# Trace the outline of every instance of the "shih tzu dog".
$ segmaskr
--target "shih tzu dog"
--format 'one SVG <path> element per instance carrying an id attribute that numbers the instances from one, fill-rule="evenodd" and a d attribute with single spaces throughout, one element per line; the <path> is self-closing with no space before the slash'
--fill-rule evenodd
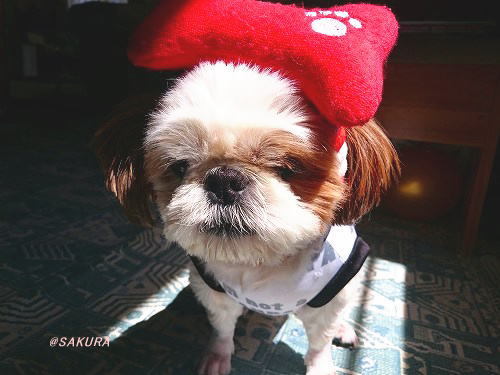
<path id="1" fill-rule="evenodd" d="M 147 98 L 123 104 L 96 134 L 95 147 L 105 171 L 107 186 L 118 198 L 130 219 L 141 224 L 153 224 L 152 206 L 160 214 L 165 237 L 181 246 L 192 259 L 190 281 L 194 293 L 206 310 L 214 332 L 199 366 L 199 374 L 226 374 L 230 372 L 234 330 L 237 319 L 247 309 L 270 315 L 295 314 L 303 323 L 310 344 L 305 360 L 308 375 L 335 374 L 331 354 L 332 339 L 336 338 L 346 345 L 355 344 L 357 339 L 354 330 L 342 321 L 342 312 L 356 287 L 354 277 L 367 255 L 367 246 L 356 234 L 353 224 L 375 205 L 396 175 L 399 167 L 395 150 L 381 128 L 372 120 L 363 126 L 345 128 L 345 142 L 338 148 L 331 143 L 339 129 L 324 124 L 325 120 L 291 80 L 278 72 L 252 65 L 219 62 L 201 63 L 181 78 L 155 103 Z"/>

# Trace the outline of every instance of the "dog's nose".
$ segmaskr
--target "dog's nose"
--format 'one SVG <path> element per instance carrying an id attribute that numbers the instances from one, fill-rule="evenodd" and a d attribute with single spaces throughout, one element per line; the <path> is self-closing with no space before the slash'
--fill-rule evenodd
<path id="1" fill-rule="evenodd" d="M 248 185 L 250 181 L 248 177 L 236 169 L 225 166 L 211 169 L 206 175 L 204 183 L 204 187 L 207 192 L 208 198 L 214 203 L 225 205 L 230 205 L 235 203 L 240 198 L 241 194 Z"/>

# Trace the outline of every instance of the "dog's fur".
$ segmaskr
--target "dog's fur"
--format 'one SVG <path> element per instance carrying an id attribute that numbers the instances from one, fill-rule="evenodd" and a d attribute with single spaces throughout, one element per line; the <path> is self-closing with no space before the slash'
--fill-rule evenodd
<path id="1" fill-rule="evenodd" d="M 216 275 L 221 272 L 240 274 L 242 278 L 263 283 L 275 266 L 293 267 L 294 259 L 322 234 L 330 224 L 352 224 L 379 202 L 381 195 L 400 171 L 394 147 L 374 120 L 360 127 L 347 129 L 348 171 L 344 179 L 339 172 L 339 163 L 330 141 L 334 130 L 300 94 L 292 82 L 277 73 L 242 64 L 236 65 L 218 62 L 201 64 L 179 80 L 159 101 L 157 106 L 152 98 L 135 99 L 121 105 L 96 134 L 94 145 L 105 172 L 107 186 L 117 197 L 131 220 L 144 225 L 152 225 L 151 202 L 155 205 L 163 220 L 163 230 L 167 240 L 177 242 L 189 253 L 206 261 L 208 270 Z M 244 309 L 229 297 L 208 287 L 196 271 L 191 269 L 191 285 L 196 296 L 205 307 L 214 330 L 210 344 L 199 368 L 200 374 L 224 374 L 229 373 L 235 323 Z M 337 318 L 349 299 L 352 282 L 327 305 L 320 308 L 301 307 L 295 314 L 303 321 L 309 340 L 309 350 L 305 360 L 309 374 L 329 374 L 334 372 L 330 352 L 331 339 L 339 335 L 345 343 L 354 343 L 356 339 L 353 329 L 338 322 Z M 219 205 L 208 199 L 204 184 L 209 174 L 216 173 L 222 167 L 229 167 L 240 172 L 248 183 L 236 205 Z"/>

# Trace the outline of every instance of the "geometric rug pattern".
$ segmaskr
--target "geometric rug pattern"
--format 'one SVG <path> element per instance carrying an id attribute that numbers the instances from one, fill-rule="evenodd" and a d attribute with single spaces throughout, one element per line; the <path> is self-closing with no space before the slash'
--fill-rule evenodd
<path id="1" fill-rule="evenodd" d="M 2 125 L 1 138 L 13 140 L 1 150 L 0 169 L 0 374 L 192 374 L 210 331 L 204 310 L 196 301 L 187 284 L 186 256 L 177 246 L 167 247 L 158 229 L 143 229 L 128 223 L 114 199 L 103 187 L 102 176 L 94 157 L 87 146 L 94 122 L 60 120 L 57 126 L 17 120 Z M 371 255 L 362 269 L 363 281 L 346 318 L 354 327 L 360 339 L 359 347 L 351 350 L 332 346 L 332 354 L 340 374 L 386 375 L 407 374 L 500 374 L 500 312 L 498 244 L 484 244 L 480 255 L 472 259 L 459 259 L 453 246 L 454 230 L 403 222 L 376 214 L 359 225 L 357 230 L 372 247 Z M 294 318 L 265 317 L 251 312 L 239 319 L 235 336 L 236 353 L 233 359 L 233 374 L 252 375 L 287 375 L 304 374 L 303 356 L 308 345 L 301 322 Z M 109 345 L 98 347 L 50 347 L 50 339 L 80 337 L 109 336 Z"/>

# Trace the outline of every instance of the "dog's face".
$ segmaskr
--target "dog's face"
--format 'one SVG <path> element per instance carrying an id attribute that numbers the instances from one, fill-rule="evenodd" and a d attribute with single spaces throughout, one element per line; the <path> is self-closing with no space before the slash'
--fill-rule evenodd
<path id="1" fill-rule="evenodd" d="M 397 156 L 391 142 L 373 119 L 364 125 L 346 129 L 347 159 L 334 151 L 331 141 L 336 129 L 324 121 L 298 93 L 291 82 L 277 74 L 244 65 L 202 63 L 183 78 L 162 98 L 153 112 L 152 106 L 157 100 L 147 96 L 133 97 L 117 107 L 108 120 L 95 134 L 94 147 L 105 171 L 107 187 L 116 195 L 130 220 L 145 225 L 154 224 L 149 205 L 151 198 L 163 218 L 164 232 L 168 240 L 177 242 L 189 253 L 206 260 L 255 265 L 262 264 L 273 265 L 296 253 L 324 234 L 329 224 L 352 224 L 379 202 L 381 194 L 388 188 L 399 170 Z M 151 113 L 147 126 L 144 116 Z"/>
<path id="2" fill-rule="evenodd" d="M 323 235 L 344 195 L 345 187 L 336 153 L 331 147 L 328 126 L 321 125 L 318 119 L 297 94 L 291 82 L 276 74 L 243 65 L 211 64 L 206 63 L 199 66 L 178 82 L 162 99 L 158 108 L 151 117 L 145 140 L 145 173 L 152 187 L 155 202 L 164 222 L 164 233 L 169 240 L 176 241 L 189 253 L 211 261 L 221 261 L 252 265 L 277 263 Z"/>

